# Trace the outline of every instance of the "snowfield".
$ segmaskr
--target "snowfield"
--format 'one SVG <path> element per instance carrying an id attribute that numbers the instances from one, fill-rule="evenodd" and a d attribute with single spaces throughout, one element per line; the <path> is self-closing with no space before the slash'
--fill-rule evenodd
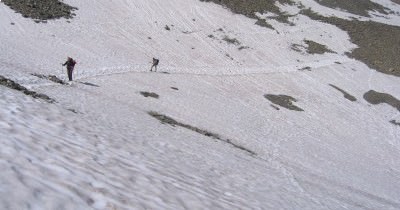
<path id="1" fill-rule="evenodd" d="M 16 90 L 0 85 L 0 209 L 386 209 L 400 209 L 400 125 L 400 102 L 373 104 L 364 99 L 364 94 L 371 90 L 389 94 L 400 101 L 400 78 L 381 73 L 356 60 L 347 57 L 346 53 L 357 47 L 345 32 L 332 25 L 315 21 L 301 14 L 295 6 L 281 5 L 281 9 L 295 15 L 291 20 L 296 26 L 270 21 L 275 30 L 255 25 L 255 20 L 233 13 L 218 5 L 197 0 L 144 1 L 114 0 L 67 0 L 63 2 L 78 8 L 76 17 L 70 20 L 61 19 L 39 24 L 16 13 L 0 2 L 0 75 L 13 80 L 29 89 L 53 98 L 55 103 L 33 98 Z M 66 71 L 61 65 L 69 55 L 79 61 L 74 72 L 75 82 L 65 86 L 31 74 L 55 75 L 66 80 Z M 287 105 L 300 107 L 303 111 L 287 109 L 267 99 L 266 94 L 291 96 L 296 100 Z M 354 15 L 324 7 L 310 0 L 300 2 L 323 14 L 334 14 L 340 17 L 350 17 Z M 303 40 L 311 40 L 325 46 L 334 53 L 308 54 Z M 400 26 L 400 16 L 395 13 L 384 17 L 372 16 L 370 20 Z M 152 56 L 160 59 L 159 72 L 149 72 Z M 380 3 L 399 14 L 400 5 L 386 0 Z M 150 111 L 167 116 L 178 123 L 162 121 L 150 115 Z M 144 97 L 141 92 L 156 93 L 158 98 Z M 347 100 L 346 94 L 353 96 L 357 101 Z M 205 135 L 199 131 L 209 132 L 214 135 Z"/>

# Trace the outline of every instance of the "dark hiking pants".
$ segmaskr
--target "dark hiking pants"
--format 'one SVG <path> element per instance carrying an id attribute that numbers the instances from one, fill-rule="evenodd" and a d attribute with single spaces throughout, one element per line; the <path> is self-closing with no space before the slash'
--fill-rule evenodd
<path id="1" fill-rule="evenodd" d="M 153 64 L 150 71 L 154 70 L 153 69 L 153 67 L 155 67 L 155 71 L 157 71 L 157 65 Z"/>
<path id="2" fill-rule="evenodd" d="M 67 70 L 69 81 L 72 81 L 73 68 L 67 68 Z"/>

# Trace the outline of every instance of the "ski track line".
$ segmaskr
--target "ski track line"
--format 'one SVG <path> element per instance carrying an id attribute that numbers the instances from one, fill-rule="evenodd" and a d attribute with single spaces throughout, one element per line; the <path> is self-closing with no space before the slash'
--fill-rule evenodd
<path id="1" fill-rule="evenodd" d="M 297 69 L 301 67 L 298 67 L 294 70 L 286 70 L 269 72 L 265 72 L 259 71 L 260 72 L 237 73 L 200 73 L 178 72 L 172 73 L 168 71 L 148 72 L 150 71 L 139 71 L 136 69 L 143 68 L 142 65 L 133 66 L 133 71 L 131 66 L 112 67 L 106 68 L 101 68 L 100 71 L 102 73 L 84 73 L 87 72 L 93 72 L 89 70 L 76 70 L 75 73 L 76 81 L 80 81 L 84 79 L 100 77 L 114 75 L 129 73 L 144 74 L 152 73 L 156 74 L 175 75 L 188 75 L 198 76 L 221 77 L 232 77 L 256 75 L 272 75 L 276 74 L 297 73 L 303 73 Z M 195 68 L 182 68 L 187 70 L 194 69 L 221 69 L 221 68 L 201 67 Z M 318 68 L 334 65 L 334 63 L 330 63 L 322 66 L 318 66 Z M 49 84 L 38 85 L 29 83 L 25 85 L 42 86 L 46 86 Z M 266 69 L 261 67 L 253 68 L 250 67 L 250 69 Z M 226 71 L 233 68 L 223 68 L 222 69 Z M 166 70 L 171 70 L 176 68 L 168 68 L 167 66 Z M 276 67 L 279 68 L 283 68 L 286 66 Z M 106 71 L 110 69 L 115 71 Z M 83 72 L 78 74 L 78 71 Z M 318 62 L 311 62 L 314 63 L 320 63 Z M 307 67 L 307 64 L 303 65 Z M 246 70 L 246 67 L 242 68 Z M 288 66 L 293 66 L 292 64 Z"/>

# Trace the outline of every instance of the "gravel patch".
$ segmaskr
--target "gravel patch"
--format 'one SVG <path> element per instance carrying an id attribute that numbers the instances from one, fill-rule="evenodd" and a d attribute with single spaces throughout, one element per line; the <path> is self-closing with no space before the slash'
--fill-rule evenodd
<path id="1" fill-rule="evenodd" d="M 42 79 L 46 79 L 59 84 L 66 85 L 67 85 L 67 83 L 63 81 L 64 80 L 58 78 L 57 76 L 53 75 L 45 75 L 34 73 L 32 74 L 30 75 L 32 75 Z"/>
<path id="2" fill-rule="evenodd" d="M 387 15 L 389 9 L 377 3 L 373 2 L 369 0 L 317 0 L 316 2 L 322 5 L 330 8 L 343 10 L 350 13 L 357 15 L 368 17 L 370 17 L 369 12 L 375 11 L 383 14 Z"/>
<path id="3" fill-rule="evenodd" d="M 313 69 L 311 67 L 308 66 L 298 69 L 300 71 L 310 71 Z"/>
<path id="4" fill-rule="evenodd" d="M 308 47 L 306 47 L 306 52 L 310 54 L 320 54 L 329 53 L 333 53 L 335 52 L 327 48 L 327 46 L 320 44 L 311 40 L 304 40 Z"/>
<path id="5" fill-rule="evenodd" d="M 222 40 L 223 40 L 229 44 L 238 45 L 242 44 L 240 42 L 240 41 L 235 38 L 231 38 L 227 36 L 224 36 Z"/>
<path id="6" fill-rule="evenodd" d="M 297 102 L 298 101 L 294 98 L 290 96 L 286 95 L 277 95 L 268 94 L 264 95 L 264 97 L 274 104 L 278 105 L 287 109 L 295 111 L 304 111 L 303 109 L 299 107 L 294 105 L 293 102 Z"/>
<path id="7" fill-rule="evenodd" d="M 397 122 L 396 120 L 393 120 L 389 121 L 389 122 L 395 125 L 400 126 L 400 122 Z"/>
<path id="8" fill-rule="evenodd" d="M 378 104 L 385 103 L 400 111 L 400 100 L 387 93 L 383 93 L 377 92 L 373 90 L 371 90 L 364 94 L 364 99 L 371 104 L 375 104 L 374 105 Z"/>
<path id="9" fill-rule="evenodd" d="M 159 97 L 159 95 L 153 92 L 150 92 L 142 91 L 139 93 L 145 97 L 149 97 L 158 99 Z"/>
<path id="10" fill-rule="evenodd" d="M 398 55 L 400 55 L 400 27 L 388 25 L 381 23 L 370 21 L 347 20 L 335 17 L 325 17 L 314 12 L 309 9 L 305 9 L 301 13 L 308 16 L 313 19 L 334 25 L 345 31 L 347 31 L 353 43 L 359 46 L 347 55 L 350 57 L 358 60 L 366 64 L 371 68 L 383 73 L 396 76 L 400 76 L 400 60 Z"/>
<path id="11" fill-rule="evenodd" d="M 400 4 L 400 0 L 390 0 L 394 3 Z"/>
<path id="12" fill-rule="evenodd" d="M 199 0 L 205 2 L 212 2 L 223 6 L 228 9 L 232 12 L 236 14 L 241 14 L 246 16 L 250 18 L 256 19 L 258 20 L 254 23 L 260 26 L 269 28 L 273 29 L 273 27 L 264 20 L 256 16 L 256 13 L 260 13 L 262 14 L 268 12 L 276 14 L 276 17 L 269 17 L 270 19 L 274 19 L 280 22 L 286 23 L 290 23 L 288 19 L 291 16 L 281 11 L 275 4 L 276 1 L 282 4 L 288 4 L 292 5 L 296 3 L 290 0 L 245 0 L 247 1 L 241 0 Z"/>
<path id="13" fill-rule="evenodd" d="M 37 92 L 28 90 L 28 89 L 21 85 L 17 83 L 12 80 L 6 78 L 2 76 L 0 76 L 0 85 L 2 85 L 11 89 L 13 89 L 21 92 L 25 94 L 34 98 L 45 100 L 46 102 L 53 103 L 55 102 L 55 100 L 44 94 L 38 93 Z"/>
<path id="14" fill-rule="evenodd" d="M 291 44 L 291 49 L 297 52 L 303 52 L 304 49 L 305 51 L 305 47 L 303 45 L 297 44 Z"/>
<path id="15" fill-rule="evenodd" d="M 16 12 L 22 14 L 23 17 L 32 19 L 36 22 L 46 22 L 46 20 L 56 19 L 63 18 L 69 19 L 74 17 L 76 13 L 72 12 L 79 9 L 66 4 L 61 1 L 55 0 L 2 0 L 3 3 L 8 6 Z"/>
<path id="16" fill-rule="evenodd" d="M 330 84 L 329 84 L 330 86 L 337 90 L 341 92 L 345 98 L 353 102 L 357 101 L 357 99 L 353 96 L 348 93 L 340 88 L 334 85 Z"/>
<path id="17" fill-rule="evenodd" d="M 219 135 L 215 133 L 202 129 L 186 124 L 179 122 L 168 116 L 152 111 L 151 110 L 148 114 L 153 117 L 157 119 L 162 123 L 168 124 L 174 127 L 178 126 L 195 132 L 208 137 L 227 143 L 234 147 L 234 148 L 239 149 L 248 153 L 251 155 L 256 155 L 256 153 L 236 143 L 232 142 L 232 140 L 223 138 Z"/>

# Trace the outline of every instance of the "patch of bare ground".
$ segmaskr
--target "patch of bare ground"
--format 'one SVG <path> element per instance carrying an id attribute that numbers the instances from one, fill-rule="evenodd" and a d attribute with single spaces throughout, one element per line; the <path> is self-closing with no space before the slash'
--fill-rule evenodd
<path id="1" fill-rule="evenodd" d="M 226 43 L 230 45 L 234 45 L 237 46 L 239 51 L 241 50 L 248 49 L 250 48 L 247 46 L 242 45 L 240 41 L 236 38 L 227 36 L 228 35 L 224 35 L 220 41 L 221 44 L 221 40 L 226 42 Z M 207 37 L 210 38 L 214 40 L 220 40 L 217 37 L 211 34 Z M 225 33 L 222 28 L 221 30 L 213 31 L 216 32 L 220 32 Z"/>
<path id="2" fill-rule="evenodd" d="M 297 52 L 303 52 L 303 48 L 304 49 L 306 48 L 302 45 L 298 44 L 292 44 L 291 47 L 291 49 Z"/>
<path id="3" fill-rule="evenodd" d="M 293 102 L 297 102 L 298 101 L 294 98 L 290 96 L 286 95 L 279 95 L 268 94 L 264 95 L 264 97 L 274 104 L 278 105 L 287 109 L 295 111 L 304 111 L 303 109 L 299 107 L 294 105 Z"/>
<path id="4" fill-rule="evenodd" d="M 68 84 L 66 83 L 62 80 L 57 77 L 58 76 L 52 75 L 45 75 L 34 73 L 32 74 L 30 75 L 32 75 L 42 79 L 46 79 L 51 81 L 57 83 L 64 85 Z"/>
<path id="5" fill-rule="evenodd" d="M 145 97 L 149 97 L 157 99 L 159 98 L 159 95 L 157 93 L 151 92 L 142 91 L 139 93 Z"/>
<path id="6" fill-rule="evenodd" d="M 311 67 L 307 66 L 299 69 L 297 70 L 301 71 L 311 71 Z"/>
<path id="7" fill-rule="evenodd" d="M 375 11 L 383 14 L 387 14 L 389 9 L 377 3 L 373 2 L 369 0 L 317 0 L 316 2 L 324 6 L 329 7 L 335 9 L 340 9 L 350 13 L 362 16 L 369 17 L 369 12 Z"/>
<path id="8" fill-rule="evenodd" d="M 64 18 L 69 19 L 74 17 L 76 15 L 72 11 L 79 9 L 66 4 L 62 1 L 54 0 L 2 0 L 3 3 L 8 6 L 16 12 L 22 14 L 22 16 L 26 18 L 30 18 L 34 20 L 38 23 L 41 22 L 45 22 L 48 20 L 53 19 Z"/>
<path id="9" fill-rule="evenodd" d="M 235 38 L 231 38 L 227 36 L 224 36 L 222 40 L 223 40 L 229 44 L 238 45 L 242 44 L 240 42 L 240 41 Z"/>
<path id="10" fill-rule="evenodd" d="M 371 104 L 375 104 L 374 105 L 378 104 L 385 103 L 400 111 L 400 100 L 387 93 L 383 93 L 377 92 L 373 90 L 371 90 L 364 94 L 364 99 Z"/>
<path id="11" fill-rule="evenodd" d="M 168 116 L 152 111 L 151 110 L 148 114 L 153 117 L 160 121 L 161 123 L 168 124 L 174 127 L 177 126 L 190 130 L 205 136 L 224 142 L 229 144 L 234 147 L 234 148 L 239 149 L 248 153 L 251 155 L 256 155 L 256 153 L 255 152 L 240 145 L 232 141 L 233 140 L 223 138 L 219 135 L 215 133 L 202 129 L 186 124 L 179 122 L 172 118 Z"/>
<path id="12" fill-rule="evenodd" d="M 392 120 L 389 122 L 395 125 L 400 126 L 400 122 L 397 122 L 396 120 Z"/>
<path id="13" fill-rule="evenodd" d="M 19 84 L 10 79 L 8 79 L 2 76 L 0 76 L 0 85 L 2 85 L 11 89 L 13 89 L 21 92 L 25 94 L 34 98 L 45 100 L 46 102 L 53 103 L 55 102 L 55 100 L 44 94 L 38 93 L 34 91 L 31 91 Z"/>
<path id="14" fill-rule="evenodd" d="M 316 13 L 309 9 L 301 10 L 301 13 L 313 19 L 334 25 L 345 31 L 347 31 L 353 43 L 359 46 L 347 55 L 352 58 L 354 58 L 366 64 L 371 68 L 383 73 L 396 76 L 400 76 L 400 60 L 398 55 L 400 55 L 400 27 L 396 26 L 388 25 L 381 23 L 370 21 L 347 20 L 336 17 L 325 17 Z"/>
<path id="15" fill-rule="evenodd" d="M 273 26 L 270 24 L 265 21 L 267 20 L 261 19 L 257 17 L 257 21 L 255 23 L 256 25 L 267 28 L 274 30 Z"/>
<path id="16" fill-rule="evenodd" d="M 334 53 L 333 51 L 327 48 L 327 46 L 320 44 L 311 40 L 305 40 L 303 41 L 307 44 L 306 51 L 307 53 L 312 54 L 319 54 L 330 53 Z"/>
<path id="17" fill-rule="evenodd" d="M 353 102 L 357 101 L 357 99 L 353 96 L 348 93 L 342 89 L 334 85 L 330 84 L 329 84 L 330 86 L 337 90 L 341 92 L 345 98 Z"/>
<path id="18" fill-rule="evenodd" d="M 288 19 L 291 16 L 281 11 L 275 3 L 278 2 L 282 4 L 289 4 L 291 5 L 296 4 L 291 0 L 246 0 L 248 1 L 240 0 L 199 0 L 205 2 L 212 2 L 223 6 L 227 8 L 231 11 L 236 14 L 241 14 L 246 16 L 258 20 L 254 23 L 260 26 L 269 28 L 273 29 L 273 27 L 264 20 L 259 18 L 255 13 L 260 13 L 262 14 L 268 12 L 272 13 L 277 15 L 274 17 L 269 17 L 270 19 L 274 19 L 280 22 L 285 23 L 290 23 Z"/>
<path id="19" fill-rule="evenodd" d="M 394 3 L 400 4 L 400 0 L 390 0 Z"/>
<path id="20" fill-rule="evenodd" d="M 240 50 L 249 49 L 251 47 L 245 46 L 242 46 L 238 47 L 239 52 Z"/>

